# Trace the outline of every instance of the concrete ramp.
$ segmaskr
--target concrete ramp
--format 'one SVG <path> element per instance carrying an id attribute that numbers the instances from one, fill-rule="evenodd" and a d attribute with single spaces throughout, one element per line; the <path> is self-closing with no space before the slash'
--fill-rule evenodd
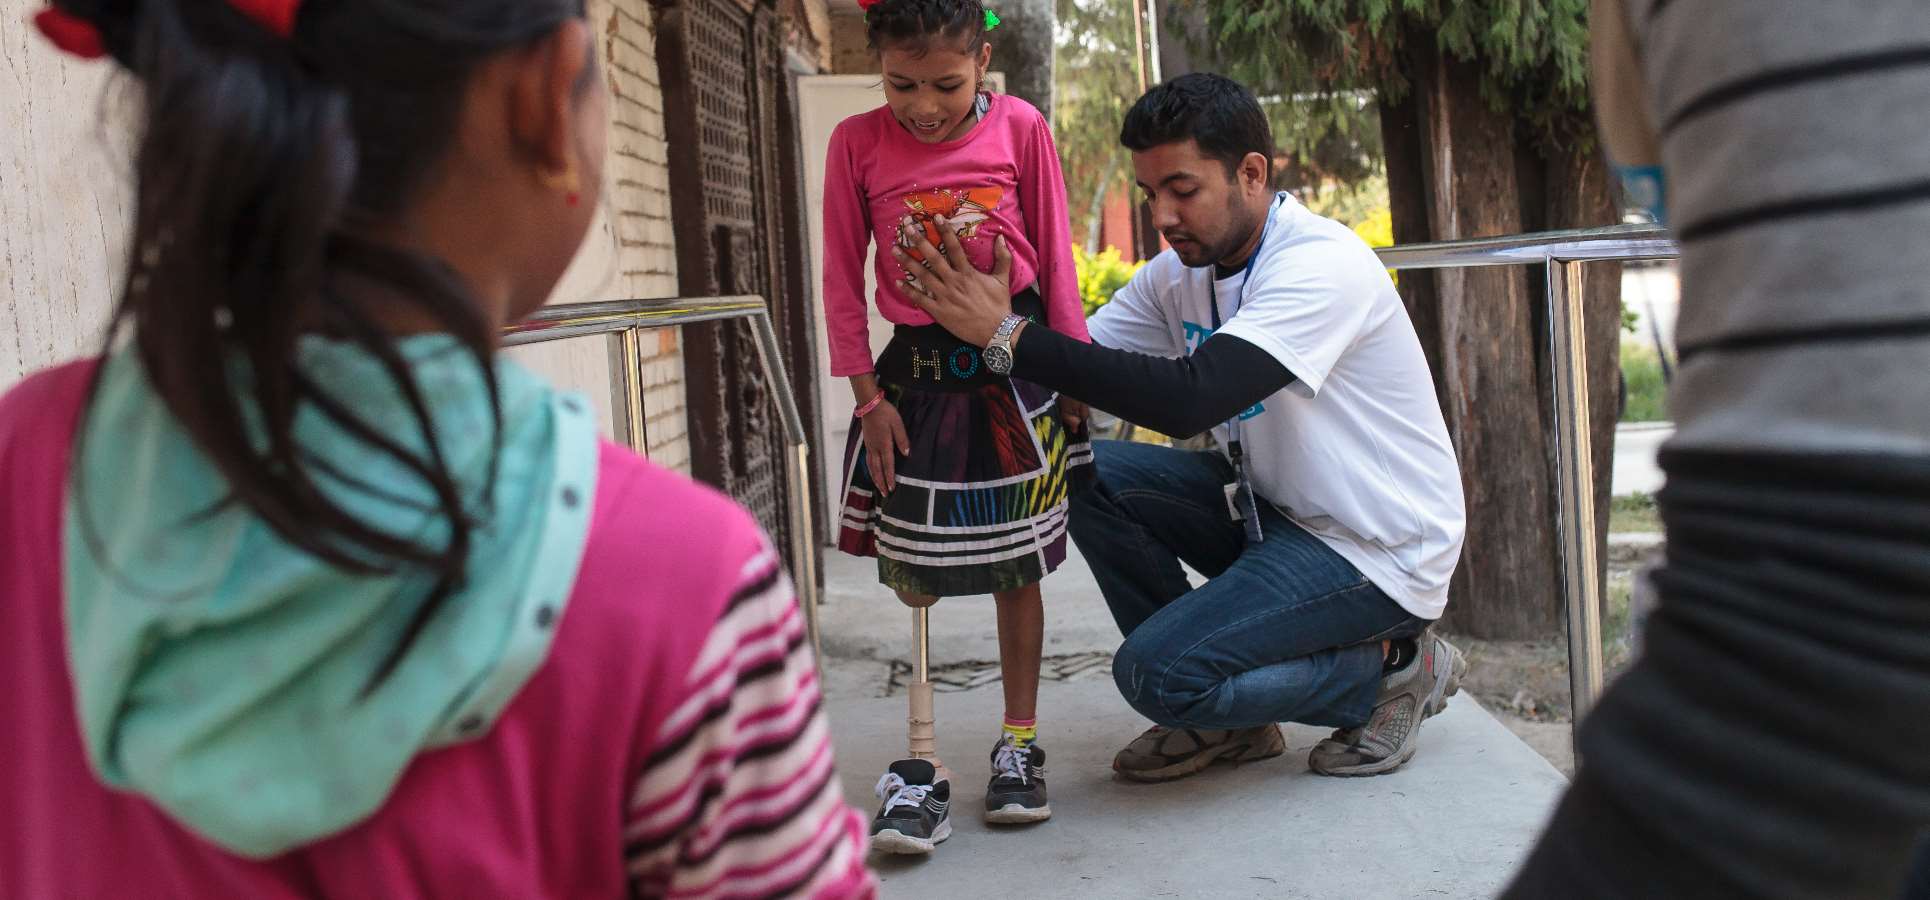
<path id="1" fill-rule="evenodd" d="M 1356 898 L 1367 900 L 1488 897 L 1499 890 L 1531 847 L 1565 784 L 1562 775 L 1464 695 L 1426 725 L 1416 759 L 1398 773 L 1364 780 L 1316 777 L 1306 769 L 1306 753 L 1324 732 L 1290 726 L 1286 756 L 1237 768 L 1221 766 L 1189 779 L 1155 786 L 1116 781 L 1109 768 L 1112 755 L 1147 725 L 1120 700 L 1108 677 L 1044 684 L 1040 715 L 1054 818 L 1041 825 L 1018 828 L 985 826 L 979 815 L 1002 704 L 997 686 L 938 696 L 938 731 L 942 757 L 954 772 L 954 835 L 929 858 L 872 857 L 886 898 Z M 872 785 L 905 747 L 905 698 L 833 699 L 829 706 L 844 787 L 853 806 L 875 813 Z"/>

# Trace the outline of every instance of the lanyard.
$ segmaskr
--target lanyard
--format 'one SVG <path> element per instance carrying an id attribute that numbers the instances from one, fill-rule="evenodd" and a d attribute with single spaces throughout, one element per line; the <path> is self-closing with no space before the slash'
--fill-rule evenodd
<path id="1" fill-rule="evenodd" d="M 1229 499 L 1243 522 L 1248 542 L 1261 543 L 1264 539 L 1258 516 L 1257 501 L 1245 468 L 1239 414 L 1225 424 L 1229 438 L 1227 450 L 1235 472 L 1235 483 L 1229 486 L 1230 494 Z M 1277 195 L 1269 210 L 1260 241 L 1245 263 L 1239 291 L 1235 296 L 1230 316 L 1237 315 L 1247 284 L 1251 277 L 1254 266 L 1265 247 L 1282 195 Z M 1209 303 L 1213 331 L 1217 333 L 1222 326 L 1217 293 L 1217 278 L 1209 280 Z"/>
<path id="2" fill-rule="evenodd" d="M 1237 315 L 1255 265 L 1265 248 L 1277 210 L 1285 195 L 1276 194 L 1276 200 L 1270 205 L 1260 241 L 1244 264 L 1239 290 L 1234 297 L 1233 304 L 1229 317 Z M 1223 327 L 1217 294 L 1217 278 L 1209 279 L 1209 306 L 1213 332 L 1217 332 Z M 1237 415 L 1226 424 L 1231 441 L 1237 443 L 1239 439 L 1239 418 Z"/>

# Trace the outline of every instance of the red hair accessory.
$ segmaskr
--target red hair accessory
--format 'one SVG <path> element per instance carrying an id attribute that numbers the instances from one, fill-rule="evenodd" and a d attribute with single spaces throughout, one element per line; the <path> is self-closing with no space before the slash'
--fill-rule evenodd
<path id="1" fill-rule="evenodd" d="M 62 51 L 84 59 L 97 59 L 106 55 L 106 49 L 99 31 L 91 22 L 51 6 L 36 13 L 33 18 L 34 24 L 47 40 Z"/>
<path id="2" fill-rule="evenodd" d="M 861 9 L 867 12 L 883 0 L 858 0 L 858 4 Z"/>
<path id="3" fill-rule="evenodd" d="M 33 15 L 34 24 L 48 41 L 64 52 L 85 59 L 98 59 L 108 54 L 98 27 L 92 22 L 54 6 L 49 6 Z M 286 39 L 292 37 L 301 0 L 227 0 L 235 9 L 278 37 Z"/>
<path id="4" fill-rule="evenodd" d="M 292 37 L 301 0 L 227 0 L 233 7 L 279 37 L 286 38 Z"/>

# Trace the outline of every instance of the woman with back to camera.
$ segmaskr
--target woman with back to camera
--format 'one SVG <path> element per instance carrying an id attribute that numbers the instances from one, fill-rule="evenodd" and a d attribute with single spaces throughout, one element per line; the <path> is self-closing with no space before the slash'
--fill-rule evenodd
<path id="1" fill-rule="evenodd" d="M 34 375 L 0 399 L 0 584 L 1 680 L 14 698 L 0 718 L 0 816 L 15 826 L 0 847 L 0 896 L 295 897 L 867 896 L 875 889 L 862 861 L 864 820 L 842 803 L 804 628 L 776 553 L 748 515 L 724 498 L 598 440 L 586 406 L 498 355 L 497 334 L 544 303 L 586 235 L 601 181 L 608 99 L 580 0 L 63 0 L 35 18 L 53 44 L 80 57 L 110 57 L 132 75 L 140 101 L 130 266 L 103 356 Z"/>

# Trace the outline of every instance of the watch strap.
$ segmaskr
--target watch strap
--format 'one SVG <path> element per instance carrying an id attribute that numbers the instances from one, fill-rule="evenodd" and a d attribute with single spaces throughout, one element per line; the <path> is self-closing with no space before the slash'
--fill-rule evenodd
<path id="1" fill-rule="evenodd" d="M 1024 317 L 1014 314 L 1007 316 L 1001 323 L 992 340 L 992 344 L 1003 344 L 1009 348 L 1010 339 L 1022 323 L 1026 321 Z"/>

